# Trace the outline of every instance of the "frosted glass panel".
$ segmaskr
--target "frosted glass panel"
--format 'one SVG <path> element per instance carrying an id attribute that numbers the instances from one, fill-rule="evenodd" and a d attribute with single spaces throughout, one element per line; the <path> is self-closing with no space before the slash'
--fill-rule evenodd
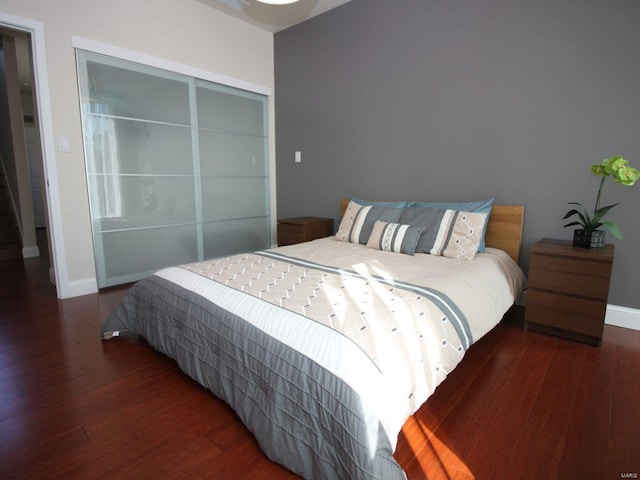
<path id="1" fill-rule="evenodd" d="M 106 56 L 78 51 L 78 61 L 85 156 L 98 284 L 100 288 L 138 280 L 162 268 L 212 257 L 270 247 L 271 233 L 267 123 L 267 100 L 265 96 Z"/>
<path id="2" fill-rule="evenodd" d="M 266 248 L 270 245 L 270 223 L 268 218 L 256 218 L 250 219 L 217 222 L 204 224 L 204 255 L 205 259 L 214 258 L 238 253 L 258 250 Z"/>
<path id="3" fill-rule="evenodd" d="M 99 232 L 104 230 L 147 227 L 181 223 L 194 223 L 196 219 L 193 177 L 187 177 L 126 176 L 89 176 L 89 186 L 91 194 L 91 210 L 94 226 Z M 119 199 L 119 209 L 115 211 L 106 211 L 105 206 L 109 205 L 107 199 Z"/>
<path id="4" fill-rule="evenodd" d="M 205 131 L 201 130 L 199 134 L 201 174 L 216 176 L 267 176 L 268 170 L 266 159 L 266 138 Z"/>
<path id="5" fill-rule="evenodd" d="M 221 86 L 214 86 L 205 87 L 202 83 L 198 83 L 197 94 L 198 122 L 199 128 L 209 129 L 226 132 L 232 132 L 266 137 L 265 112 L 266 100 L 263 96 Z"/>
<path id="6" fill-rule="evenodd" d="M 167 74 L 165 71 L 103 56 L 91 54 L 91 60 L 86 62 L 86 91 L 82 91 L 84 113 L 97 113 L 187 125 L 190 124 L 189 89 L 187 78 L 178 81 L 179 76 Z"/>
<path id="7" fill-rule="evenodd" d="M 251 217 L 268 216 L 268 203 L 267 198 L 268 180 L 264 178 L 202 178 L 203 216 L 205 222 L 223 219 L 235 219 Z"/>
<path id="8" fill-rule="evenodd" d="M 109 260 L 104 265 L 104 277 L 111 280 L 106 282 L 110 284 L 118 283 L 120 277 L 130 277 L 136 274 L 148 274 L 164 267 L 197 261 L 196 226 L 168 227 L 156 229 L 147 229 L 102 233 L 102 242 L 104 257 Z"/>
<path id="9" fill-rule="evenodd" d="M 91 115 L 85 118 L 84 125 L 86 147 L 89 152 L 87 156 L 88 173 L 151 174 L 168 174 L 193 175 L 191 128 L 121 119 Z"/>

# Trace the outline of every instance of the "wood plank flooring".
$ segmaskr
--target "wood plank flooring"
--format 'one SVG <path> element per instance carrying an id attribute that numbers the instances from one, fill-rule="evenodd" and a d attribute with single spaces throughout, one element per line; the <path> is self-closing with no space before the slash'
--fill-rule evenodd
<path id="1" fill-rule="evenodd" d="M 138 339 L 120 339 L 102 344 L 99 337 L 100 325 L 121 299 L 124 289 L 59 301 L 48 278 L 46 258 L 0 262 L 0 479 L 193 479 L 293 479 L 300 478 L 266 458 L 241 422 L 226 405 L 182 374 L 174 363 Z M 432 479 L 618 479 L 640 474 L 640 332 L 606 326 L 602 347 L 593 347 L 521 329 L 522 311 L 516 308 L 500 325 L 471 348 L 463 361 L 412 419 L 404 425 L 395 455 L 411 480 Z"/>

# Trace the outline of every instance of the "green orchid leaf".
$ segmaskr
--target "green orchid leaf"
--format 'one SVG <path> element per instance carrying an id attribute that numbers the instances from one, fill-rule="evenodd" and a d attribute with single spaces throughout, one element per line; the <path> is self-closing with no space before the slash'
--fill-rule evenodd
<path id="1" fill-rule="evenodd" d="M 579 216 L 582 223 L 586 229 L 591 222 L 591 218 L 585 206 L 577 202 L 569 202 L 569 205 L 577 205 L 581 207 L 583 211 L 581 212 L 576 209 L 569 210 L 571 211 L 566 213 L 569 216 L 577 214 Z M 567 217 L 565 215 L 565 220 Z"/>
<path id="2" fill-rule="evenodd" d="M 564 225 L 563 227 L 576 226 L 582 226 L 582 223 L 575 221 Z"/>
<path id="3" fill-rule="evenodd" d="M 594 211 L 594 215 L 592 219 L 593 222 L 599 222 L 601 218 L 613 208 L 621 203 L 622 202 L 618 202 L 618 203 L 606 206 L 599 208 L 595 213 Z"/>
<path id="4" fill-rule="evenodd" d="M 564 215 L 563 220 L 568 218 L 577 214 L 579 215 L 580 212 L 577 211 L 579 210 L 573 209 L 569 211 Z"/>
<path id="5" fill-rule="evenodd" d="M 588 228 L 591 222 L 591 220 L 592 219 L 588 218 L 588 214 L 584 215 L 582 213 L 578 212 L 578 215 L 580 219 L 580 223 L 585 227 L 583 228 Z"/>
<path id="6" fill-rule="evenodd" d="M 623 237 L 621 233 L 616 224 L 612 222 L 603 222 L 603 225 L 608 228 L 608 230 L 618 239 L 622 241 Z"/>
<path id="7" fill-rule="evenodd" d="M 598 212 L 606 209 L 607 211 L 620 204 L 622 202 L 617 202 L 617 203 L 601 207 L 596 211 Z"/>

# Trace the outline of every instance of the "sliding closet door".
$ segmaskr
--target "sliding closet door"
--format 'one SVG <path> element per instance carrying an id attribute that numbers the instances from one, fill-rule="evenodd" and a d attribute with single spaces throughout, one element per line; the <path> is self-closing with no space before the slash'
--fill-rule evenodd
<path id="1" fill-rule="evenodd" d="M 99 288 L 138 280 L 163 267 L 229 254 L 269 247 L 270 233 L 266 120 L 266 97 L 110 57 L 78 51 L 78 58 L 86 163 L 95 253 Z"/>
<path id="2" fill-rule="evenodd" d="M 201 182 L 203 205 L 204 237 L 204 255 L 207 259 L 242 251 L 250 251 L 262 248 L 270 243 L 269 190 L 267 152 L 267 141 L 266 100 L 264 96 L 205 82 L 197 81 L 198 136 Z"/>

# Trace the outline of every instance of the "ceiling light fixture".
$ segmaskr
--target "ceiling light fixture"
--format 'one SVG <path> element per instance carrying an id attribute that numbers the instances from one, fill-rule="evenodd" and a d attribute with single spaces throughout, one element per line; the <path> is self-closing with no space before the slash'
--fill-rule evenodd
<path id="1" fill-rule="evenodd" d="M 296 2 L 299 0 L 257 0 L 258 2 L 267 4 L 276 5 L 282 5 L 291 4 Z"/>

